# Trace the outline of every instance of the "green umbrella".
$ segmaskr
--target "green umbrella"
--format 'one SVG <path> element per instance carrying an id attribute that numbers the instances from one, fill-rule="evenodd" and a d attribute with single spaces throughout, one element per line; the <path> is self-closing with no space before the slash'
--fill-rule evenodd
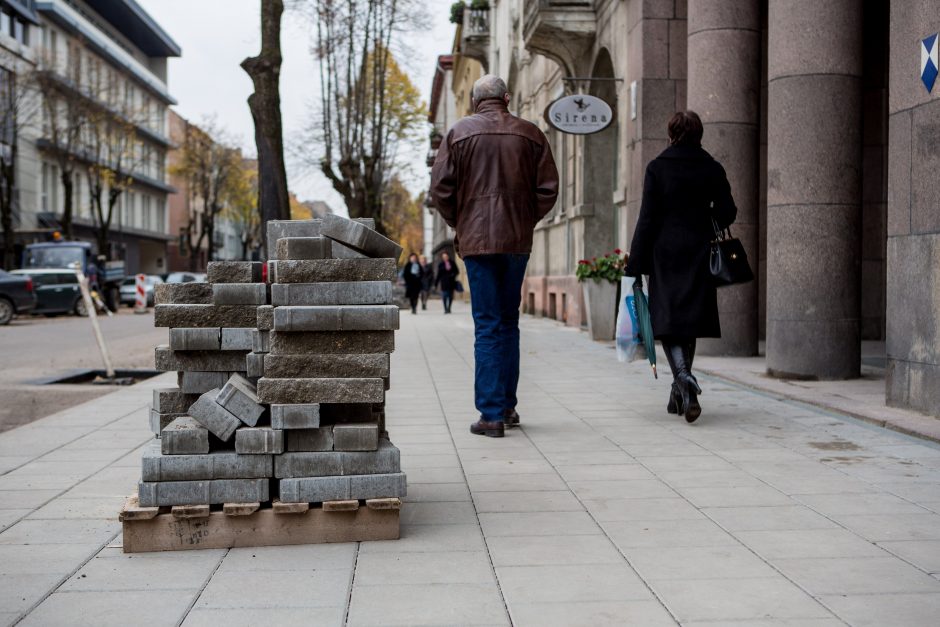
<path id="1" fill-rule="evenodd" d="M 635 307 L 636 311 L 639 334 L 642 338 L 647 352 L 648 359 L 653 370 L 654 378 L 658 379 L 655 344 L 650 316 L 649 304 L 648 299 L 643 290 L 642 277 L 636 277 L 633 286 Z"/>

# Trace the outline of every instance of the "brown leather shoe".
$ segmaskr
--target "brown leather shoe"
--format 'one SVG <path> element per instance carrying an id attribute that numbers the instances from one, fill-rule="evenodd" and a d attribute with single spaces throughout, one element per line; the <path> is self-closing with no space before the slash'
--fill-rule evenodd
<path id="1" fill-rule="evenodd" d="M 520 424 L 520 417 L 516 410 L 512 409 L 513 410 L 507 410 L 504 415 L 505 417 L 505 428 L 509 429 L 518 427 Z"/>
<path id="2" fill-rule="evenodd" d="M 503 421 L 485 421 L 481 419 L 471 425 L 470 428 L 471 433 L 478 435 L 484 435 L 488 437 L 504 437 L 505 433 L 505 426 Z"/>

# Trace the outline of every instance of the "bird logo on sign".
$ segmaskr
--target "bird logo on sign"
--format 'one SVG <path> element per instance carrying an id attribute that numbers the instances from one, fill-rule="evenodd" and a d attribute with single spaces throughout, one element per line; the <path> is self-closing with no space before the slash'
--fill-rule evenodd
<path id="1" fill-rule="evenodd" d="M 931 92 L 937 77 L 940 72 L 940 62 L 938 62 L 938 34 L 934 34 L 923 39 L 921 43 L 921 72 L 920 77 L 928 93 Z"/>
<path id="2" fill-rule="evenodd" d="M 585 103 L 583 98 L 579 98 L 574 100 L 574 102 L 578 108 L 578 111 L 581 112 L 587 109 L 590 105 Z"/>

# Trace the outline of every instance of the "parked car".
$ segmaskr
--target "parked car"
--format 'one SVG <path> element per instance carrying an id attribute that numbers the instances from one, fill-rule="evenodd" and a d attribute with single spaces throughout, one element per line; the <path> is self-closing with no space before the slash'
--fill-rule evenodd
<path id="1" fill-rule="evenodd" d="M 34 309 L 36 304 L 36 299 L 33 282 L 30 277 L 13 274 L 0 270 L 0 326 L 6 325 L 17 315 L 27 313 Z"/>
<path id="2" fill-rule="evenodd" d="M 165 283 L 178 283 L 201 282 L 205 282 L 207 275 L 198 273 L 180 271 L 182 272 L 173 272 L 166 276 Z"/>
<path id="3" fill-rule="evenodd" d="M 36 298 L 36 306 L 31 313 L 49 315 L 64 314 L 72 314 L 85 317 L 88 313 L 81 293 L 78 280 L 74 270 L 66 268 L 57 269 L 28 269 L 14 270 L 14 274 L 31 278 Z"/>
<path id="4" fill-rule="evenodd" d="M 134 306 L 136 303 L 136 276 L 131 276 L 124 279 L 120 285 L 120 302 L 129 306 Z M 160 276 L 152 275 L 145 275 L 145 279 L 144 283 L 147 306 L 149 307 L 154 305 L 154 286 L 164 282 Z"/>

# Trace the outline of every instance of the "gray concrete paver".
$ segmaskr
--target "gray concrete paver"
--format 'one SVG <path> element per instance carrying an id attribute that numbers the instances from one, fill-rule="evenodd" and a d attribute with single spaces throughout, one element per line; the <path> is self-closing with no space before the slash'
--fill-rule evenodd
<path id="1" fill-rule="evenodd" d="M 658 601 L 642 601 L 585 601 L 563 602 L 510 603 L 509 609 L 514 624 L 519 626 L 550 627 L 556 626 L 563 627 L 579 624 L 597 626 L 643 625 L 645 627 L 674 626 L 676 622 Z"/>
<path id="2" fill-rule="evenodd" d="M 24 627 L 123 627 L 130 625 L 146 627 L 158 627 L 177 624 L 184 617 L 197 592 L 193 591 L 150 591 L 137 590 L 118 593 L 110 591 L 80 592 L 55 592 L 17 625 Z"/>

